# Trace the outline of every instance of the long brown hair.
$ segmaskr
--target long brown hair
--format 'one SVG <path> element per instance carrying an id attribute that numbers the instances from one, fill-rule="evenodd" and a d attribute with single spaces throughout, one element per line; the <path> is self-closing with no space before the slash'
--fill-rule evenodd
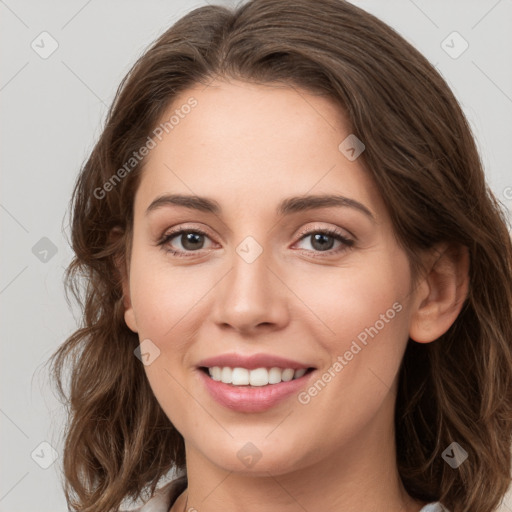
<path id="1" fill-rule="evenodd" d="M 398 470 L 407 492 L 415 499 L 440 502 L 453 512 L 489 512 L 497 507 L 510 482 L 512 426 L 512 248 L 504 213 L 487 186 L 472 132 L 454 95 L 433 66 L 390 27 L 373 16 L 343 0 L 251 0 L 233 9 L 210 5 L 193 10 L 164 33 L 135 64 L 118 89 L 100 138 L 80 172 L 72 198 L 71 235 L 75 256 L 66 273 L 66 285 L 83 306 L 83 324 L 52 356 L 52 370 L 60 395 L 70 405 L 63 461 L 66 499 L 74 511 L 116 511 L 124 498 L 138 498 L 154 492 L 161 478 L 172 469 L 185 470 L 184 441 L 164 413 L 153 394 L 140 361 L 133 354 L 140 340 L 124 323 L 121 282 L 115 261 L 129 262 L 133 216 L 133 201 L 145 160 L 126 168 L 126 163 L 154 134 L 155 127 L 174 98 L 192 85 L 207 84 L 217 77 L 262 83 L 277 82 L 331 97 L 346 115 L 352 132 L 367 146 L 360 158 L 371 174 L 387 206 L 397 238 L 415 266 L 421 252 L 443 242 L 465 246 L 470 254 L 470 291 L 462 311 L 448 332 L 433 343 L 421 344 L 409 341 L 400 370 L 395 422 Z M 468 452 L 468 460 L 454 470 L 440 456 L 455 441 Z M 64 371 L 70 367 L 69 390 L 64 390 Z"/>

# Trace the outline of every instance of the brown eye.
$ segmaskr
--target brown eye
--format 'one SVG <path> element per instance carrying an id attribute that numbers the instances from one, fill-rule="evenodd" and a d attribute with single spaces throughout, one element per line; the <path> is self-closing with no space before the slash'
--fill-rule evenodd
<path id="1" fill-rule="evenodd" d="M 313 249 L 307 249 L 315 252 L 319 252 L 338 253 L 354 245 L 354 240 L 349 239 L 342 233 L 333 229 L 324 229 L 322 230 L 312 230 L 302 233 L 300 241 L 308 239 L 310 240 L 310 245 Z M 339 245 L 337 249 L 333 249 L 333 248 L 337 241 Z"/>
<path id="2" fill-rule="evenodd" d="M 205 241 L 208 237 L 207 234 L 199 230 L 189 230 L 183 229 L 165 235 L 158 244 L 165 250 L 177 256 L 185 256 L 185 253 L 192 253 L 204 249 Z"/>
<path id="3" fill-rule="evenodd" d="M 204 242 L 204 235 L 194 232 L 185 232 L 179 235 L 179 240 L 183 247 L 187 250 L 195 250 L 203 248 Z"/>

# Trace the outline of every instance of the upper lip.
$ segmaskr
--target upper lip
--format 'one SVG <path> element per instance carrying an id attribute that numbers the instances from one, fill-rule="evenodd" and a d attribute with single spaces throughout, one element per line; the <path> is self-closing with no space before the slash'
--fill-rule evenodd
<path id="1" fill-rule="evenodd" d="M 288 368 L 295 369 L 309 368 L 313 366 L 308 364 L 285 358 L 269 354 L 254 354 L 249 356 L 233 353 L 229 353 L 208 358 L 203 360 L 198 363 L 198 367 L 205 367 L 209 368 L 217 366 L 220 367 L 229 367 L 233 368 L 238 367 L 249 369 L 278 367 L 284 369 Z"/>

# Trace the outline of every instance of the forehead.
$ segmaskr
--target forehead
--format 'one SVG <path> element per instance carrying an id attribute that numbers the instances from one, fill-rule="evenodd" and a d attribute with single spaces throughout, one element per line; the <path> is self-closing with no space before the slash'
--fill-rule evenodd
<path id="1" fill-rule="evenodd" d="M 197 86 L 184 91 L 173 101 L 160 120 L 160 126 L 168 126 L 146 159 L 144 171 L 136 198 L 136 210 L 148 205 L 156 195 L 174 192 L 218 197 L 220 201 L 242 201 L 247 207 L 279 202 L 284 196 L 340 192 L 359 200 L 374 203 L 374 211 L 382 207 L 376 190 L 360 159 L 351 162 L 340 149 L 340 145 L 351 133 L 342 111 L 330 98 L 312 94 L 296 87 L 271 85 L 257 85 L 244 82 L 216 82 L 208 86 Z"/>

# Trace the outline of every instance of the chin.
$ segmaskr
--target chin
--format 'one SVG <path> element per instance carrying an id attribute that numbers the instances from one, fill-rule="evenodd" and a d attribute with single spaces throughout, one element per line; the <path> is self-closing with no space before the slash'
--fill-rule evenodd
<path id="1" fill-rule="evenodd" d="M 208 459 L 214 464 L 223 470 L 245 475 L 258 476 L 264 476 L 284 474 L 295 471 L 306 465 L 301 462 L 305 456 L 301 457 L 296 448 L 297 444 L 293 443 L 295 446 L 286 447 L 278 443 L 253 442 L 249 441 L 239 442 L 240 441 L 231 443 L 231 446 L 219 447 L 213 452 L 207 453 L 203 452 Z"/>

